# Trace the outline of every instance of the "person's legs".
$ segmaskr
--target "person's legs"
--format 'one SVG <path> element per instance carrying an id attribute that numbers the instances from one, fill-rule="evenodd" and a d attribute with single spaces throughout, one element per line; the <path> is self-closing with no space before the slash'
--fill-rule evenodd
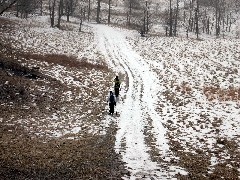
<path id="1" fill-rule="evenodd" d="M 109 113 L 112 114 L 114 113 L 114 105 L 115 104 L 111 103 L 109 105 L 110 107 L 110 109 Z"/>
<path id="2" fill-rule="evenodd" d="M 112 114 L 114 114 L 114 104 L 113 102 L 112 109 Z"/>
<path id="3" fill-rule="evenodd" d="M 111 103 L 109 103 L 109 114 L 111 114 Z"/>
<path id="4" fill-rule="evenodd" d="M 115 96 L 118 97 L 119 95 L 119 88 L 115 88 Z"/>

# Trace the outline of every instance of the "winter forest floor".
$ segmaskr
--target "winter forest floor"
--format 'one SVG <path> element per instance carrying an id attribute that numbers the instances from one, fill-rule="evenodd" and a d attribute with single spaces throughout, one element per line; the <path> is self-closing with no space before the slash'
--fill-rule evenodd
<path id="1" fill-rule="evenodd" d="M 78 28 L 75 22 L 64 24 L 64 31 L 55 29 L 47 28 L 43 22 L 47 19 L 24 20 L 0 18 L 0 106 L 0 179 L 119 179 L 123 178 L 154 179 L 170 179 L 174 177 L 178 179 L 238 179 L 240 175 L 240 154 L 239 150 L 240 142 L 240 103 L 239 40 L 215 40 L 203 41 L 175 38 L 154 37 L 142 38 L 128 30 L 121 32 L 129 35 L 126 40 L 136 53 L 124 54 L 125 41 L 114 42 L 114 31 L 104 27 L 93 25 L 85 25 L 82 32 L 78 32 Z M 124 83 L 119 107 L 120 117 L 112 118 L 107 116 L 107 109 L 106 98 L 116 72 L 117 72 Z M 143 146 L 137 146 L 141 143 L 130 138 L 128 126 L 133 128 L 135 134 L 143 137 Z M 166 152 L 166 156 L 161 155 L 165 150 L 160 141 L 167 141 L 169 148 Z M 163 138 L 157 131 L 160 125 L 167 131 Z M 128 123 L 139 118 L 141 127 L 137 129 L 139 124 Z M 139 61 L 148 68 L 137 69 Z M 136 64 L 132 63 L 140 56 L 148 61 L 139 60 Z M 93 32 L 92 28 L 98 29 L 98 39 L 95 43 L 97 34 Z M 158 78 L 149 79 L 145 76 L 155 77 L 155 73 Z M 108 37 L 108 32 L 112 33 L 113 37 Z M 145 93 L 149 91 L 154 91 L 151 95 Z M 143 154 L 150 155 L 145 160 Z M 134 157 L 132 153 L 141 153 Z M 161 117 L 160 124 L 156 120 Z M 144 104 L 138 107 L 138 102 Z M 133 112 L 127 109 L 133 107 Z M 157 101 L 150 102 L 149 98 Z M 137 147 L 144 148 L 138 151 Z M 113 65 L 120 69 L 114 69 Z"/>

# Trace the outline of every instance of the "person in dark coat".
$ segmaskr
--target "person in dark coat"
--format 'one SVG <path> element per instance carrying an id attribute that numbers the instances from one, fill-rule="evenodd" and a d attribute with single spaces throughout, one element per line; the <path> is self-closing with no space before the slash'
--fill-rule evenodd
<path id="1" fill-rule="evenodd" d="M 117 75 L 116 78 L 114 80 L 114 89 L 116 97 L 120 96 L 119 95 L 120 85 L 121 83 Z"/>
<path id="2" fill-rule="evenodd" d="M 109 109 L 109 114 L 114 114 L 114 106 L 116 106 L 116 99 L 112 91 L 111 90 L 108 98 L 109 105 L 110 111 Z"/>

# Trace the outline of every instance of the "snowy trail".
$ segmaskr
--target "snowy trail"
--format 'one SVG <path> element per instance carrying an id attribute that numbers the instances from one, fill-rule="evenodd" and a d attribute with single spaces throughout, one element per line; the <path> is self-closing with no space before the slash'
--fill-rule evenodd
<path id="1" fill-rule="evenodd" d="M 128 170 L 131 172 L 131 179 L 146 177 L 147 178 L 157 179 L 167 177 L 167 172 L 161 171 L 158 163 L 151 160 L 149 152 L 151 150 L 146 141 L 146 137 L 145 128 L 150 126 L 149 121 L 151 122 L 150 132 L 156 140 L 155 145 L 162 157 L 169 151 L 168 142 L 165 136 L 166 132 L 161 122 L 161 118 L 155 110 L 154 105 L 156 94 L 159 90 L 158 86 L 156 86 L 158 80 L 157 75 L 152 72 L 149 66 L 144 59 L 135 52 L 129 44 L 126 39 L 125 33 L 113 28 L 102 25 L 93 25 L 96 30 L 96 35 L 98 39 L 98 47 L 101 52 L 107 59 L 110 66 L 117 71 L 123 70 L 127 73 L 129 80 L 129 85 L 124 102 L 121 102 L 117 105 L 120 112 L 120 116 L 118 120 L 118 125 L 119 129 L 116 136 L 116 142 L 115 147 L 117 152 L 122 154 L 123 158 L 123 161 L 127 163 Z M 107 121 L 111 121 L 110 117 Z"/>

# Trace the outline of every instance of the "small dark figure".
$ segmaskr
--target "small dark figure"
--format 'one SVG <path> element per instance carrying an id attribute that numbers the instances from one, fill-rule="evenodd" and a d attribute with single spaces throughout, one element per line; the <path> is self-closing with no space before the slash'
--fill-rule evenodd
<path id="1" fill-rule="evenodd" d="M 114 83 L 114 89 L 116 97 L 120 96 L 119 95 L 120 85 L 121 83 L 117 75 L 115 79 L 114 80 L 115 85 Z"/>
<path id="2" fill-rule="evenodd" d="M 116 106 L 116 99 L 112 91 L 110 91 L 110 94 L 108 98 L 109 105 L 110 111 L 109 109 L 109 114 L 112 114 L 113 116 L 114 112 L 114 106 Z"/>

